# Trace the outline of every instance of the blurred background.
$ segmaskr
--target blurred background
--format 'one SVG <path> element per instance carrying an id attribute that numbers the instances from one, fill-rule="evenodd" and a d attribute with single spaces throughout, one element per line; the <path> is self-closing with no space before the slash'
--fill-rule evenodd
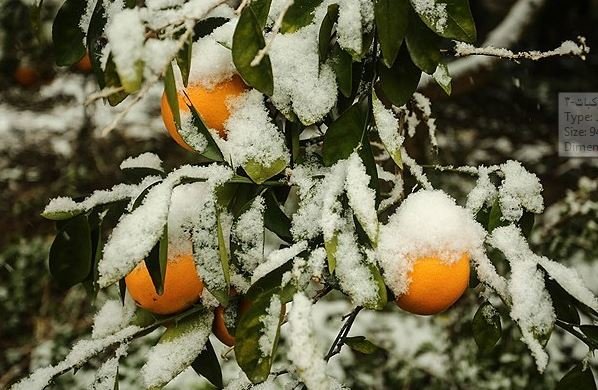
<path id="1" fill-rule="evenodd" d="M 55 226 L 38 215 L 50 198 L 58 196 L 82 196 L 122 181 L 118 166 L 124 158 L 149 151 L 160 155 L 168 169 L 193 160 L 165 132 L 159 112 L 160 87 L 154 88 L 114 131 L 102 135 L 100 130 L 123 108 L 112 108 L 100 101 L 84 106 L 87 96 L 96 90 L 94 78 L 85 67 L 59 68 L 54 65 L 51 40 L 51 22 L 62 1 L 45 0 L 38 19 L 31 11 L 28 0 L 0 0 L 0 315 L 0 390 L 28 373 L 33 368 L 50 364 L 66 354 L 75 339 L 88 334 L 94 311 L 106 296 L 91 303 L 81 285 L 64 293 L 53 283 L 47 272 L 48 252 Z M 558 92 L 598 92 L 598 55 L 591 51 L 585 62 L 577 58 L 551 58 L 538 62 L 499 61 L 494 68 L 455 79 L 453 96 L 447 97 L 430 87 L 421 91 L 432 99 L 432 115 L 437 119 L 439 151 L 430 151 L 424 130 L 410 142 L 408 148 L 421 164 L 489 165 L 516 158 L 543 182 L 547 213 L 537 218 L 532 244 L 537 252 L 578 268 L 591 290 L 598 292 L 598 159 L 559 158 L 557 154 Z M 551 389 L 556 381 L 588 352 L 586 346 L 556 329 L 548 345 L 552 360 L 545 375 L 536 374 L 533 362 L 513 325 L 505 321 L 503 338 L 492 354 L 480 355 L 471 337 L 470 322 L 479 300 L 472 291 L 463 298 L 464 303 L 435 318 L 414 317 L 390 308 L 373 320 L 371 312 L 360 316 L 352 334 L 363 334 L 383 348 L 371 364 L 361 363 L 359 353 L 345 351 L 331 363 L 331 372 L 353 388 L 526 389 Z M 551 50 L 567 39 L 585 36 L 589 46 L 598 53 L 598 0 L 548 0 L 536 13 L 513 50 Z M 471 0 L 481 42 L 505 16 L 514 1 Z M 323 345 L 328 346 L 340 325 L 340 315 L 350 310 L 346 302 L 332 298 L 317 305 Z M 433 181 L 460 200 L 473 185 L 472 179 L 458 174 L 436 175 L 429 171 Z M 122 388 L 135 388 L 136 370 L 143 362 L 143 352 L 149 343 L 137 343 L 120 372 Z M 87 389 L 93 375 L 93 365 L 60 380 L 55 388 Z M 206 388 L 206 384 L 188 371 L 168 388 Z M 236 377 L 233 365 L 224 364 L 225 375 Z"/>

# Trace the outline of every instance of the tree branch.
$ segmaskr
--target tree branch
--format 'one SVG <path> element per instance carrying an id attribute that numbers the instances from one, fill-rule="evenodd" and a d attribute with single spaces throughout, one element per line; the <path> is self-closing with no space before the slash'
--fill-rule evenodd
<path id="1" fill-rule="evenodd" d="M 324 360 L 327 361 L 332 357 L 340 352 L 347 336 L 356 318 L 359 313 L 363 308 L 362 306 L 357 306 L 352 312 L 344 316 L 343 315 L 343 320 L 346 319 L 346 321 L 341 328 L 329 350 L 327 354 L 325 355 Z"/>

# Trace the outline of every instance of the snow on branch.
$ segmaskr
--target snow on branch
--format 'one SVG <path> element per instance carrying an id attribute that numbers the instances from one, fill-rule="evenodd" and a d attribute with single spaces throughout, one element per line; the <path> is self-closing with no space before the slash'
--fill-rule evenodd
<path id="1" fill-rule="evenodd" d="M 575 56 L 579 57 L 584 61 L 590 50 L 586 43 L 586 38 L 579 35 L 576 42 L 569 40 L 565 41 L 557 48 L 545 52 L 534 50 L 530 51 L 514 52 L 506 48 L 499 48 L 492 46 L 478 47 L 462 42 L 456 42 L 455 49 L 455 55 L 459 57 L 474 55 L 490 56 L 513 60 L 526 59 L 535 61 L 549 57 L 560 56 Z"/>

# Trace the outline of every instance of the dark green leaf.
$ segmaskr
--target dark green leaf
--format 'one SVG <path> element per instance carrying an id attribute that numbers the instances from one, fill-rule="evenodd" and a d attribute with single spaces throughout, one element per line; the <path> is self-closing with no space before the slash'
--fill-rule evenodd
<path id="1" fill-rule="evenodd" d="M 144 200 L 148 193 L 152 188 L 160 183 L 160 181 L 151 184 L 146 187 L 137 197 L 133 203 L 131 210 L 134 210 L 142 204 Z"/>
<path id="2" fill-rule="evenodd" d="M 252 7 L 245 7 L 241 13 L 233 37 L 232 55 L 234 64 L 237 70 L 246 83 L 263 93 L 269 96 L 273 94 L 273 77 L 271 64 L 269 56 L 265 55 L 261 61 L 257 66 L 252 66 L 251 63 L 259 52 L 265 45 L 263 34 L 256 16 Z"/>
<path id="3" fill-rule="evenodd" d="M 525 237 L 529 238 L 531 234 L 535 221 L 535 214 L 532 214 L 534 213 L 525 210 L 521 218 L 518 223 L 519 227 L 520 225 L 521 230 Z"/>
<path id="4" fill-rule="evenodd" d="M 223 161 L 224 159 L 222 153 L 214 140 L 212 135 L 207 128 L 202 119 L 199 113 L 194 106 L 190 104 L 191 100 L 187 95 L 187 104 L 192 114 L 192 122 L 194 127 L 198 132 L 204 136 L 207 141 L 207 145 L 205 149 L 201 152 L 201 155 L 213 161 Z M 181 132 L 181 136 L 191 147 L 193 143 L 189 144 L 185 138 L 185 133 Z"/>
<path id="5" fill-rule="evenodd" d="M 551 297 L 557 318 L 562 321 L 575 325 L 580 325 L 580 317 L 575 305 L 575 300 L 555 281 L 546 276 L 545 277 L 545 285 Z"/>
<path id="6" fill-rule="evenodd" d="M 270 9 L 271 4 L 271 0 L 253 0 L 248 4 L 253 10 L 256 17 L 257 22 L 261 29 L 265 27 Z"/>
<path id="7" fill-rule="evenodd" d="M 441 56 L 439 48 L 439 44 L 440 38 L 423 23 L 417 16 L 410 12 L 411 17 L 405 40 L 413 63 L 421 70 L 429 74 L 433 74 L 441 60 Z"/>
<path id="8" fill-rule="evenodd" d="M 376 197 L 376 208 L 380 202 L 380 195 L 378 179 L 377 167 L 371 146 L 369 137 L 367 132 L 365 132 L 363 141 L 361 149 L 359 150 L 359 154 L 366 169 L 366 172 L 370 177 L 369 187 L 375 191 Z"/>
<path id="9" fill-rule="evenodd" d="M 167 270 L 168 236 L 168 232 L 167 225 L 165 225 L 163 233 L 160 239 L 152 249 L 149 254 L 144 260 L 156 292 L 158 295 L 162 295 L 164 291 L 163 288 Z"/>
<path id="10" fill-rule="evenodd" d="M 290 232 L 291 224 L 291 219 L 282 211 L 274 194 L 271 190 L 264 194 L 265 201 L 264 222 L 264 226 L 285 241 L 292 243 L 292 237 Z"/>
<path id="11" fill-rule="evenodd" d="M 595 349 L 598 349 L 598 325 L 581 325 L 579 328 L 584 335 L 588 337 L 588 339 L 592 342 L 595 347 Z"/>
<path id="12" fill-rule="evenodd" d="M 201 38 L 211 34 L 215 29 L 225 24 L 229 19 L 222 17 L 210 17 L 205 19 L 201 20 L 195 25 L 194 29 L 194 33 L 193 35 L 197 38 Z"/>
<path id="13" fill-rule="evenodd" d="M 85 12 L 87 5 L 86 1 L 76 0 L 66 0 L 61 7 L 55 17 L 52 28 L 52 38 L 56 63 L 59 66 L 69 66 L 74 64 L 82 58 L 86 52 L 83 42 L 85 35 L 79 26 L 80 19 Z"/>
<path id="14" fill-rule="evenodd" d="M 280 296 L 281 303 L 287 303 L 291 301 L 295 289 L 291 287 L 292 283 L 288 283 L 282 290 L 280 287 L 283 275 L 288 271 L 292 269 L 292 261 L 288 261 L 282 265 L 261 278 L 252 285 L 248 290 L 245 296 L 246 299 L 252 302 L 263 296 L 271 296 L 275 293 L 279 294 Z"/>
<path id="15" fill-rule="evenodd" d="M 281 30 L 282 33 L 292 33 L 312 23 L 314 16 L 314 12 L 318 5 L 322 4 L 322 0 L 296 0 L 287 11 L 282 21 Z"/>
<path id="16" fill-rule="evenodd" d="M 433 3 L 434 10 L 430 11 L 429 6 L 417 6 L 423 2 L 416 0 L 410 0 L 414 9 L 419 16 L 426 24 L 431 29 L 439 35 L 446 38 L 472 43 L 476 41 L 476 27 L 470 9 L 468 0 L 435 0 Z M 447 13 L 444 15 L 443 8 Z"/>
<path id="17" fill-rule="evenodd" d="M 360 353 L 365 354 L 372 354 L 382 349 L 368 340 L 363 336 L 356 336 L 352 337 L 346 337 L 343 342 L 353 350 Z"/>
<path id="18" fill-rule="evenodd" d="M 337 43 L 335 46 L 334 44 L 332 55 L 334 59 L 334 69 L 336 76 L 338 87 L 342 94 L 346 97 L 351 96 L 353 87 L 353 72 L 352 59 L 351 55 L 342 49 Z"/>
<path id="19" fill-rule="evenodd" d="M 407 30 L 408 22 L 408 11 L 409 9 L 408 0 L 377 0 L 375 6 L 375 20 L 377 29 L 378 39 L 382 53 L 384 63 L 389 69 L 395 61 Z"/>
<path id="20" fill-rule="evenodd" d="M 124 277 L 120 279 L 118 284 L 119 286 L 119 295 L 121 302 L 124 306 L 125 302 L 126 292 L 126 284 L 125 279 Z"/>
<path id="21" fill-rule="evenodd" d="M 334 25 L 338 18 L 338 4 L 332 4 L 328 6 L 327 13 L 323 19 L 319 32 L 319 58 L 321 63 L 325 62 L 327 58 L 330 47 L 331 36 Z"/>
<path id="22" fill-rule="evenodd" d="M 103 36 L 104 30 L 107 20 L 105 15 L 104 2 L 102 1 L 98 1 L 93 11 L 87 33 L 87 47 L 92 65 L 92 69 L 94 73 L 100 89 L 103 89 L 106 85 L 104 77 L 104 73 L 101 62 L 102 52 L 107 40 Z"/>
<path id="23" fill-rule="evenodd" d="M 141 183 L 144 178 L 148 176 L 154 176 L 165 177 L 165 173 L 163 171 L 148 167 L 128 167 L 121 170 L 124 176 L 125 182 L 133 184 L 137 184 Z"/>
<path id="24" fill-rule="evenodd" d="M 556 390 L 571 390 L 575 389 L 580 390 L 595 390 L 597 389 L 593 374 L 591 369 L 588 364 L 584 370 L 584 363 L 580 362 L 569 371 L 559 382 L 556 387 Z"/>
<path id="25" fill-rule="evenodd" d="M 479 348 L 482 353 L 488 353 L 493 349 L 501 337 L 502 331 L 501 319 L 499 314 L 493 306 L 488 302 L 484 302 L 478 309 L 474 316 L 472 324 L 472 330 L 474 339 Z"/>
<path id="26" fill-rule="evenodd" d="M 58 233 L 50 249 L 49 260 L 49 266 L 51 275 L 61 287 L 68 288 L 86 279 L 90 273 L 92 265 L 92 247 L 90 227 L 86 215 L 80 215 L 73 218 L 66 223 Z"/>
<path id="27" fill-rule="evenodd" d="M 336 120 L 330 125 L 326 133 L 323 145 L 323 160 L 325 166 L 331 166 L 340 160 L 348 158 L 364 139 L 365 132 L 368 121 L 368 113 L 369 109 L 367 99 L 363 99 L 356 103 L 347 110 Z"/>
<path id="28" fill-rule="evenodd" d="M 491 233 L 496 227 L 504 226 L 506 222 L 502 220 L 502 212 L 500 206 L 499 200 L 497 198 L 491 207 L 490 211 L 487 228 L 488 232 Z"/>
<path id="29" fill-rule="evenodd" d="M 204 349 L 194 360 L 191 365 L 195 372 L 208 380 L 211 384 L 220 389 L 223 388 L 222 371 L 216 354 L 210 341 L 208 340 Z"/>
<path id="30" fill-rule="evenodd" d="M 167 102 L 169 106 L 170 110 L 173 115 L 174 122 L 178 130 L 181 128 L 181 121 L 180 114 L 179 101 L 177 89 L 172 65 L 171 63 L 166 67 L 166 72 L 164 78 L 164 92 L 167 98 Z"/>
<path id="31" fill-rule="evenodd" d="M 406 104 L 416 90 L 421 76 L 421 70 L 414 65 L 404 44 L 399 51 L 398 57 L 390 69 L 380 63 L 378 67 L 379 81 L 376 86 L 376 92 L 379 98 L 384 98 L 389 101 L 394 105 L 399 107 Z"/>
<path id="32" fill-rule="evenodd" d="M 193 41 L 193 37 L 194 36 L 190 35 L 187 41 L 178 53 L 176 59 L 177 64 L 180 69 L 184 87 L 186 87 L 188 84 L 189 75 L 191 66 L 192 53 Z M 166 71 L 172 73 L 172 64 L 170 64 Z M 170 77 L 167 72 L 166 76 Z M 170 102 L 170 96 L 169 98 L 169 104 Z M 176 87 L 175 92 L 176 94 Z M 172 112 L 172 105 L 171 110 Z"/>

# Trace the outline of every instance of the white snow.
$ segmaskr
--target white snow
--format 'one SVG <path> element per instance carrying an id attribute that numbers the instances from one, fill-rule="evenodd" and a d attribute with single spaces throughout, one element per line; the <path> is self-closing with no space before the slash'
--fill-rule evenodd
<path id="1" fill-rule="evenodd" d="M 412 0 L 410 1 L 416 12 L 424 17 L 433 21 L 435 31 L 443 32 L 446 29 L 448 21 L 448 14 L 446 8 L 447 4 L 439 1 L 433 0 Z"/>
<path id="2" fill-rule="evenodd" d="M 508 221 L 516 221 L 520 219 L 523 214 L 523 209 L 536 213 L 540 213 L 544 210 L 543 199 L 541 193 L 543 188 L 537 176 L 529 172 L 517 161 L 510 160 L 500 166 L 504 178 L 499 189 L 499 200 L 503 218 Z"/>
<path id="3" fill-rule="evenodd" d="M 148 168 L 163 172 L 162 161 L 159 156 L 153 153 L 147 152 L 139 155 L 135 157 L 130 157 L 124 160 L 120 165 L 120 169 L 122 170 L 130 168 Z"/>
<path id="4" fill-rule="evenodd" d="M 248 272 L 252 272 L 264 259 L 264 216 L 265 204 L 262 196 L 257 196 L 254 200 L 249 209 L 240 215 L 233 228 L 233 241 L 238 245 L 235 254 L 242 268 Z"/>
<path id="5" fill-rule="evenodd" d="M 275 341 L 279 331 L 279 326 L 281 319 L 281 310 L 282 306 L 278 295 L 274 294 L 271 299 L 269 307 L 267 308 L 266 315 L 260 317 L 260 321 L 263 326 L 262 332 L 258 340 L 258 344 L 261 356 L 272 356 Z"/>
<path id="6" fill-rule="evenodd" d="M 375 191 L 369 187 L 370 177 L 366 172 L 366 169 L 358 154 L 354 152 L 348 159 L 346 179 L 345 182 L 345 189 L 349 201 L 349 205 L 368 236 L 372 243 L 376 243 L 378 238 L 378 221 L 375 203 Z"/>
<path id="7" fill-rule="evenodd" d="M 143 58 L 144 52 L 145 28 L 141 19 L 138 8 L 124 9 L 112 16 L 106 27 L 106 34 L 108 39 L 115 64 L 119 75 L 123 83 L 127 83 L 137 79 L 140 64 Z"/>

